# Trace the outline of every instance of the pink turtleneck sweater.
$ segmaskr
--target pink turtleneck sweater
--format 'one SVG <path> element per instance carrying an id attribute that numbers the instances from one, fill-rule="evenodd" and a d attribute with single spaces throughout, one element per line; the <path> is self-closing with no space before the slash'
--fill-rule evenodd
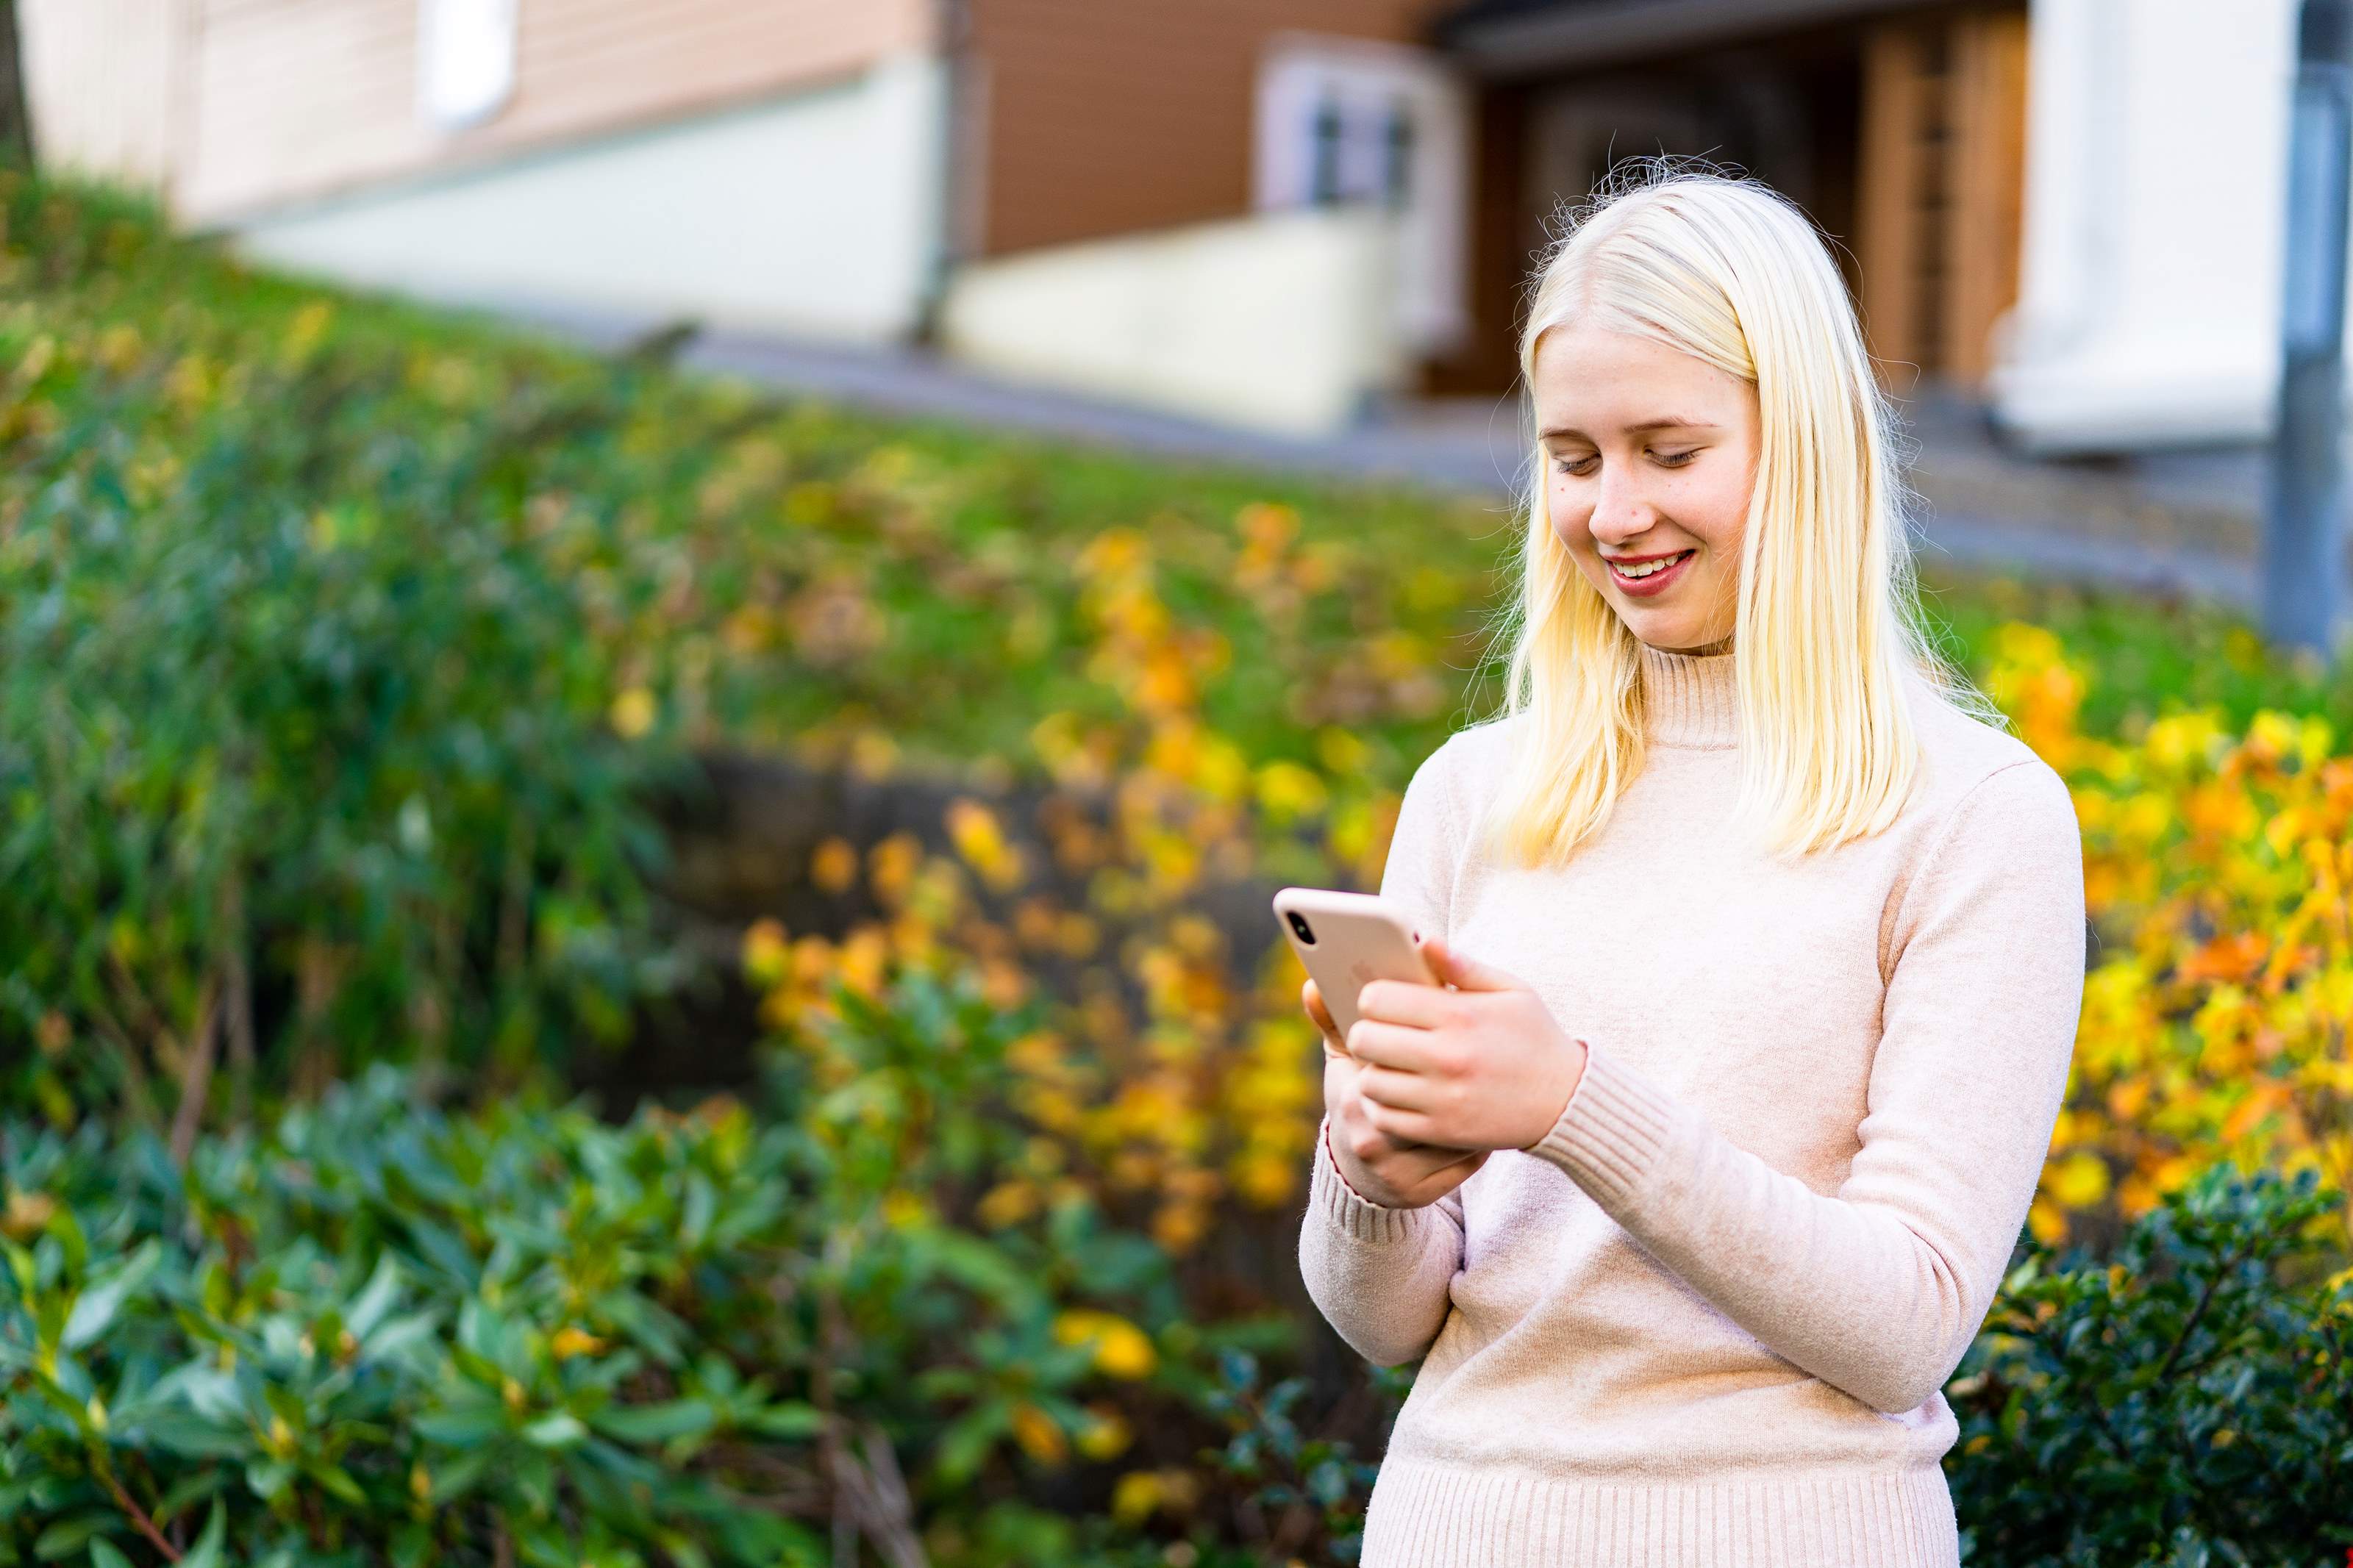
<path id="1" fill-rule="evenodd" d="M 1333 1163 L 1328 1117 L 1317 1144 L 1299 1253 L 1309 1294 L 1346 1342 L 1382 1366 L 1423 1359 L 1392 1435 L 1366 1518 L 1363 1568 L 1543 1564 L 1948 1568 L 1958 1561 L 1955 1517 L 1939 1461 L 1958 1433 L 1941 1389 L 1982 1322 L 2024 1222 L 2068 1077 L 2086 960 L 2080 836 L 2063 782 L 2024 745 L 1913 689 L 1926 777 L 1912 805 L 1886 832 L 1793 865 L 1778 865 L 1734 837 L 1725 822 L 1737 786 L 1734 660 L 1642 649 L 1647 761 L 1600 834 L 1557 872 L 1507 868 L 1465 848 L 1498 772 L 1510 719 L 1456 733 L 1417 770 L 1403 801 L 1380 890 L 1461 952 L 1523 977 L 1589 1054 L 1554 1129 L 1530 1151 L 1499 1150 L 1455 1191 L 1425 1208 L 1390 1209 L 1356 1194 Z"/>

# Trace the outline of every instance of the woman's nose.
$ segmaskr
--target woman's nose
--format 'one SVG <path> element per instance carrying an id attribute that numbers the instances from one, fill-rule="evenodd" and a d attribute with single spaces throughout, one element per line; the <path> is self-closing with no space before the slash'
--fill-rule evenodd
<path id="1" fill-rule="evenodd" d="M 1639 485 L 1622 464 L 1605 464 L 1596 492 L 1588 527 L 1595 537 L 1612 541 L 1638 536 L 1651 525 L 1651 509 L 1640 492 Z"/>

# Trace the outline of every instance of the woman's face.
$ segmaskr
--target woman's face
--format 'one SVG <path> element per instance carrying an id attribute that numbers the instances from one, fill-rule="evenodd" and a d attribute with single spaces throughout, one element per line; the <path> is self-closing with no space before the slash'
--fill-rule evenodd
<path id="1" fill-rule="evenodd" d="M 1539 341 L 1534 363 L 1533 391 L 1536 426 L 1546 459 L 1546 496 L 1551 525 L 1591 584 L 1642 643 L 1672 650 L 1712 649 L 1730 637 L 1735 625 L 1740 547 L 1756 468 L 1759 420 L 1754 386 L 1656 341 L 1580 324 L 1551 329 Z"/>

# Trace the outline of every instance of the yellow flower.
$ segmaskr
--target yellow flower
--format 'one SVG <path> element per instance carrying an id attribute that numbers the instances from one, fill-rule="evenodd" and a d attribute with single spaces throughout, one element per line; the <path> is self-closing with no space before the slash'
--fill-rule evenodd
<path id="1" fill-rule="evenodd" d="M 1370 749 L 1366 742 L 1352 731 L 1336 726 L 1326 726 L 1318 731 L 1316 739 L 1318 756 L 1329 773 L 1335 775 L 1354 774 L 1363 769 L 1369 756 Z"/>
<path id="2" fill-rule="evenodd" d="M 45 1228 L 57 1212 L 56 1201 L 46 1194 L 10 1188 L 4 1212 L 0 1214 L 0 1232 L 19 1242 L 26 1241 Z"/>
<path id="3" fill-rule="evenodd" d="M 1156 1354 L 1149 1338 L 1138 1327 L 1117 1315 L 1086 1309 L 1073 1309 L 1058 1315 L 1053 1331 L 1058 1342 L 1070 1345 L 1093 1341 L 1096 1367 L 1109 1375 L 1128 1379 L 1138 1379 L 1150 1374 L 1156 1364 Z"/>
<path id="4" fill-rule="evenodd" d="M 565 1360 L 576 1355 L 592 1355 L 605 1349 L 607 1342 L 575 1326 L 568 1325 L 557 1331 L 551 1341 L 551 1352 L 557 1360 Z"/>
<path id="5" fill-rule="evenodd" d="M 1011 1413 L 1010 1421 L 1017 1442 L 1039 1463 L 1050 1466 L 1063 1464 L 1068 1455 L 1067 1442 L 1060 1427 L 1049 1414 L 1033 1405 L 1025 1402 L 1016 1405 Z"/>
<path id="6" fill-rule="evenodd" d="M 1251 777 L 1248 758 L 1239 747 L 1221 737 L 1205 733 L 1198 742 L 1198 755 L 1193 777 L 1194 784 L 1208 797 L 1222 802 L 1239 801 L 1247 794 Z"/>
<path id="7" fill-rule="evenodd" d="M 1321 778 L 1312 771 L 1293 763 L 1279 760 L 1262 766 L 1257 773 L 1257 796 L 1260 806 L 1279 823 L 1320 808 L 1325 804 L 1326 791 Z"/>
<path id="8" fill-rule="evenodd" d="M 1022 879 L 1024 868 L 1019 848 L 1008 843 L 994 814 L 979 801 L 961 796 L 951 803 L 945 813 L 945 826 L 957 851 L 997 892 L 1008 891 Z"/>
<path id="9" fill-rule="evenodd" d="M 858 870 L 858 855 L 855 847 L 846 837 L 833 834 L 821 840 L 812 853 L 809 874 L 812 881 L 822 890 L 831 894 L 840 894 L 854 884 Z"/>
<path id="10" fill-rule="evenodd" d="M 1034 1184 L 1018 1178 L 999 1184 L 984 1195 L 976 1207 L 976 1216 L 987 1228 L 997 1229 L 1020 1223 L 1035 1213 L 1039 1206 L 1039 1193 Z"/>
<path id="11" fill-rule="evenodd" d="M 2065 1208 L 2081 1211 L 2099 1202 L 2109 1192 L 2110 1175 L 2106 1163 L 2096 1153 L 2083 1150 L 2054 1163 L 2048 1173 L 2047 1186 L 2052 1198 Z"/>
<path id="12" fill-rule="evenodd" d="M 745 931 L 741 949 L 741 961 L 747 978 L 759 986 L 769 987 L 780 984 L 787 972 L 790 950 L 784 926 L 773 917 L 765 917 L 754 921 Z"/>
<path id="13" fill-rule="evenodd" d="M 922 844 L 913 834 L 901 829 L 877 843 L 868 851 L 869 880 L 876 898 L 887 908 L 896 908 L 906 897 L 923 857 Z"/>
<path id="14" fill-rule="evenodd" d="M 1087 1406 L 1092 1420 L 1077 1439 L 1078 1449 L 1090 1459 L 1103 1460 L 1114 1458 L 1131 1444 L 1133 1433 L 1118 1410 L 1107 1405 L 1097 1404 Z"/>
<path id="15" fill-rule="evenodd" d="M 1133 1526 L 1149 1517 L 1161 1503 L 1163 1493 L 1158 1473 L 1147 1470 L 1137 1470 L 1124 1474 L 1115 1485 L 1112 1504 L 1114 1518 Z"/>
<path id="16" fill-rule="evenodd" d="M 898 760 L 901 749 L 891 736 L 877 731 L 860 731 L 850 740 L 849 760 L 853 770 L 864 778 L 879 780 L 890 775 Z"/>
<path id="17" fill-rule="evenodd" d="M 657 703 L 651 692 L 642 686 L 628 688 L 616 697 L 609 710 L 608 720 L 615 731 L 626 739 L 637 739 L 651 729 L 657 715 Z"/>
<path id="18" fill-rule="evenodd" d="M 332 305 L 325 300 L 312 300 L 301 306 L 294 314 L 282 343 L 283 356 L 289 363 L 298 362 L 306 357 L 324 334 L 333 314 Z"/>

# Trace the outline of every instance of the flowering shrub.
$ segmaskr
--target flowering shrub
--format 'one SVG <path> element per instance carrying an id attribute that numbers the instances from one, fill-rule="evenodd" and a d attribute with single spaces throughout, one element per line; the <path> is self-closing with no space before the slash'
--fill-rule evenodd
<path id="1" fill-rule="evenodd" d="M 388 1067 L 255 1137 L 199 1140 L 183 1179 L 157 1138 L 0 1124 L 0 1560 L 311 1563 L 828 1563 L 836 1540 L 868 1540 L 891 1561 L 984 1568 L 1229 1568 L 1353 1562 L 1375 1465 L 1302 1423 L 1303 1378 L 1261 1386 L 1261 1354 L 1288 1354 L 1297 1322 L 1200 1321 L 1158 1250 L 1065 1186 L 1028 1220 L 978 1219 L 974 1199 L 1036 1153 L 1002 1102 L 1016 1037 L 972 984 L 900 968 L 875 1005 L 845 991 L 830 1038 L 801 1042 L 768 1092 L 773 1121 L 727 1100 L 609 1128 L 579 1112 L 517 1103 L 456 1119 L 421 1109 Z M 2103 1266 L 2025 1242 L 1993 1317 L 1949 1388 L 1964 1436 L 1947 1461 L 1971 1559 L 2033 1568 L 2094 1562 L 2315 1562 L 2353 1542 L 2340 1509 L 2353 1454 L 2353 1283 L 2322 1280 L 2338 1194 L 2213 1167 L 2167 1196 Z M 1410 1373 L 1374 1373 L 1391 1408 Z"/>
<path id="2" fill-rule="evenodd" d="M 2076 719 L 2091 674 L 2044 629 L 2012 624 L 1998 637 L 1989 689 L 2019 721 L 2021 736 L 2069 780 L 2084 837 L 2086 900 L 2102 940 L 2088 974 L 2073 1075 L 2031 1220 L 2036 1236 L 2056 1242 L 2070 1234 L 2071 1217 L 2112 1209 L 2129 1220 L 2210 1163 L 2319 1173 L 2341 1192 L 2353 1175 L 2353 764 L 2327 718 L 2263 710 L 2236 734 L 2209 708 L 2161 716 L 2130 740 L 2084 735 Z"/>
<path id="3" fill-rule="evenodd" d="M 643 887 L 662 858 L 641 803 L 697 746 L 781 747 L 878 775 L 909 764 L 966 770 L 984 787 L 1022 775 L 1117 784 L 1140 858 L 1105 872 L 1099 892 L 1112 913 L 1251 868 L 1325 870 L 1324 840 L 1356 868 L 1376 854 L 1395 778 L 1447 715 L 1442 666 L 1465 662 L 1464 609 L 1482 598 L 1469 513 L 1409 495 L 1323 499 L 1349 529 L 1310 530 L 1298 504 L 1214 475 L 1155 499 L 1150 471 L 1046 449 L 927 439 L 754 394 L 248 272 L 118 200 L 0 175 L 0 1037 L 36 1047 L 0 1064 L 0 1093 L 63 1124 L 87 1104 L 188 1122 L 323 1084 L 376 1058 L 415 1058 L 502 1087 L 626 1029 L 633 1005 L 678 977 Z M 1409 537 L 1431 562 L 1402 574 L 1391 563 Z"/>
<path id="4" fill-rule="evenodd" d="M 1293 1325 L 1202 1321 L 1186 1310 L 1165 1255 L 1065 1186 L 1024 1215 L 974 1219 L 974 1199 L 1032 1167 L 1033 1151 L 1005 1098 L 1024 1017 L 999 1013 L 965 975 L 905 968 L 876 1000 L 842 994 L 831 1026 L 779 1063 L 761 1115 L 728 1100 L 608 1128 L 580 1110 L 511 1102 L 456 1119 L 420 1107 L 388 1066 L 284 1118 L 264 1137 L 200 1138 L 183 1177 L 156 1137 L 0 1125 L 0 1558 L 336 1563 L 812 1563 L 862 1538 L 893 1562 L 1240 1564 L 1251 1534 L 1314 1552 L 1363 1483 L 1331 1446 L 1229 1449 L 1297 1394 L 1261 1401 L 1250 1351 L 1288 1341 Z"/>

